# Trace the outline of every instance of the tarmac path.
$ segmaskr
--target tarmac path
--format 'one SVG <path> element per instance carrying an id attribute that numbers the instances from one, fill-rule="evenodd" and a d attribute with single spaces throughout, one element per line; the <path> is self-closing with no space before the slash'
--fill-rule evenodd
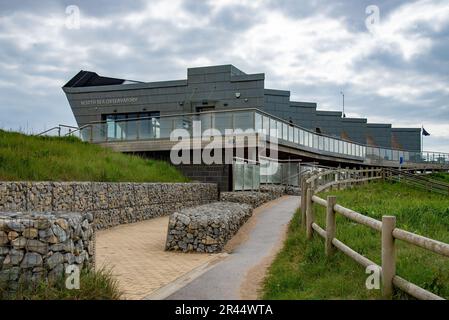
<path id="1" fill-rule="evenodd" d="M 230 242 L 234 242 L 234 247 L 226 257 L 195 279 L 166 298 L 170 300 L 187 299 L 222 300 L 254 299 L 258 298 L 259 290 L 267 269 L 282 246 L 286 233 L 288 224 L 300 203 L 298 196 L 285 196 L 256 209 L 254 214 Z"/>

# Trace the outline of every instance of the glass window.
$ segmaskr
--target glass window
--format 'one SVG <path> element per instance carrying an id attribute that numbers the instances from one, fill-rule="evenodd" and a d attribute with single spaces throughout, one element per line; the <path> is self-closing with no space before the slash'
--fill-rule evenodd
<path id="1" fill-rule="evenodd" d="M 276 120 L 272 119 L 270 119 L 270 136 L 277 137 L 279 137 L 277 133 L 278 133 L 277 124 Z"/>
<path id="2" fill-rule="evenodd" d="M 136 113 L 130 113 L 132 114 L 128 114 L 128 119 L 133 119 L 131 120 L 127 120 L 126 123 L 126 139 L 130 140 L 134 140 L 137 139 L 138 117 L 140 116 Z"/>
<path id="3" fill-rule="evenodd" d="M 122 115 L 117 115 L 115 123 L 116 125 L 116 139 L 126 139 L 126 115 Z"/>
<path id="4" fill-rule="evenodd" d="M 318 140 L 319 136 L 315 134 L 311 134 L 312 136 L 313 141 L 312 142 L 312 147 L 316 149 L 319 149 L 319 142 Z"/>
<path id="5" fill-rule="evenodd" d="M 294 127 L 290 126 L 288 127 L 289 135 L 288 139 L 290 142 L 294 142 Z"/>
<path id="6" fill-rule="evenodd" d="M 261 133 L 265 132 L 263 130 L 262 118 L 262 115 L 258 113 L 255 113 L 255 128 L 256 132 Z M 228 113 L 224 113 L 222 114 L 226 114 Z M 214 127 L 218 129 L 216 126 Z M 219 115 L 220 113 L 216 114 Z M 223 130 L 222 132 L 224 132 Z"/>
<path id="7" fill-rule="evenodd" d="M 270 121 L 269 117 L 263 116 L 263 129 L 265 133 L 265 134 L 269 135 L 270 133 Z"/>
<path id="8" fill-rule="evenodd" d="M 215 113 L 213 114 L 214 122 L 214 128 L 218 130 L 224 135 L 227 129 L 228 130 L 232 130 L 232 123 L 233 121 L 232 117 L 232 113 Z M 258 122 L 257 115 L 256 113 L 256 115 L 256 127 Z"/>
<path id="9" fill-rule="evenodd" d="M 288 141 L 288 128 L 287 124 L 283 123 L 282 124 L 282 134 L 283 140 Z"/>
<path id="10" fill-rule="evenodd" d="M 236 129 L 240 129 L 244 131 L 248 129 L 254 129 L 253 126 L 253 112 L 236 112 L 234 115 L 234 128 Z"/>
<path id="11" fill-rule="evenodd" d="M 115 128 L 115 117 L 110 115 L 111 116 L 107 116 L 106 120 L 107 132 L 107 139 L 110 140 L 114 140 L 116 139 Z"/>
<path id="12" fill-rule="evenodd" d="M 159 138 L 169 138 L 172 131 L 173 121 L 172 117 L 163 117 L 159 119 L 158 119 L 160 127 L 160 133 L 158 137 Z"/>
<path id="13" fill-rule="evenodd" d="M 197 121 L 201 121 L 201 133 L 205 132 L 204 131 L 209 129 L 212 128 L 212 113 L 206 113 L 204 114 L 199 114 L 199 116 L 194 116 L 193 119 Z"/>
<path id="14" fill-rule="evenodd" d="M 294 128 L 294 141 L 297 145 L 299 142 L 299 131 L 301 131 L 297 128 Z"/>
<path id="15" fill-rule="evenodd" d="M 283 131 L 282 128 L 282 122 L 278 121 L 276 121 L 277 131 L 277 135 L 278 139 L 282 139 L 283 138 L 282 131 Z"/>
<path id="16" fill-rule="evenodd" d="M 299 144 L 304 145 L 305 145 L 304 138 L 304 131 L 300 129 L 299 130 Z"/>

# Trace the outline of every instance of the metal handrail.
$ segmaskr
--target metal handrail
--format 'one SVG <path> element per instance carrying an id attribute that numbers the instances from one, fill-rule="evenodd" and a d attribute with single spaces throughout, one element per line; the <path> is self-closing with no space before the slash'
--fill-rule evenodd
<path id="1" fill-rule="evenodd" d="M 60 137 L 60 132 L 61 128 L 58 126 L 56 126 L 44 131 L 37 134 L 36 135 L 36 136 L 40 136 L 44 134 L 54 130 L 57 129 L 58 129 L 58 134 Z"/>

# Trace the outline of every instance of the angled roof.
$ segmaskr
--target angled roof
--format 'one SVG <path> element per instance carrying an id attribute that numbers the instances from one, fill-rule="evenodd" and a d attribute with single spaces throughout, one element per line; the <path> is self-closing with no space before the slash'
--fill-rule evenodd
<path id="1" fill-rule="evenodd" d="M 63 86 L 64 88 L 71 87 L 82 87 L 99 86 L 114 85 L 118 85 L 131 82 L 132 83 L 139 83 L 136 81 L 130 81 L 123 79 L 114 78 L 106 77 L 101 76 L 94 72 L 81 70 L 70 80 Z"/>

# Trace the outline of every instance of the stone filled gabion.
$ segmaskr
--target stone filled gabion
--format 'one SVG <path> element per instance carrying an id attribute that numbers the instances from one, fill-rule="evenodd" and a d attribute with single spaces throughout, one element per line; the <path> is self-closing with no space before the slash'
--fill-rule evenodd
<path id="1" fill-rule="evenodd" d="M 55 280 L 63 274 L 68 265 L 77 265 L 81 268 L 92 265 L 94 261 L 94 252 L 95 248 L 94 241 L 93 214 L 89 212 L 85 213 L 51 213 L 47 212 L 13 213 L 6 213 L 0 212 L 0 289 L 15 290 L 20 283 L 24 285 L 44 280 Z"/>
<path id="2" fill-rule="evenodd" d="M 247 204 L 243 204 L 227 202 L 217 202 L 190 208 L 183 209 L 170 215 L 166 245 L 166 250 L 177 250 L 185 252 L 206 252 L 208 253 L 221 252 L 227 242 L 249 218 L 252 214 L 252 207 Z"/>
<path id="3" fill-rule="evenodd" d="M 168 214 L 185 207 L 199 205 L 216 201 L 218 192 L 216 184 L 202 183 L 129 183 L 125 182 L 119 183 L 95 182 L 0 182 L 0 211 L 11 212 L 25 211 L 40 212 L 84 212 L 89 211 L 94 213 L 96 218 L 96 229 L 100 230 L 123 224 L 141 221 Z"/>
<path id="4" fill-rule="evenodd" d="M 247 191 L 225 192 L 220 193 L 220 201 L 234 202 L 239 203 L 245 203 L 250 205 L 254 208 L 258 207 L 268 202 L 283 196 L 284 194 L 291 195 L 295 195 L 299 194 L 299 189 L 295 187 L 289 187 L 274 185 L 264 185 L 260 187 L 260 191 Z"/>
<path id="5" fill-rule="evenodd" d="M 281 185 L 261 185 L 259 190 L 260 192 L 272 194 L 275 199 L 280 197 L 286 194 L 286 187 Z"/>
<path id="6" fill-rule="evenodd" d="M 222 192 L 220 195 L 220 201 L 240 203 L 244 203 L 249 205 L 253 208 L 258 207 L 268 202 L 277 198 L 277 196 L 273 194 L 269 193 L 256 192 L 250 191 L 239 191 L 235 192 Z"/>

